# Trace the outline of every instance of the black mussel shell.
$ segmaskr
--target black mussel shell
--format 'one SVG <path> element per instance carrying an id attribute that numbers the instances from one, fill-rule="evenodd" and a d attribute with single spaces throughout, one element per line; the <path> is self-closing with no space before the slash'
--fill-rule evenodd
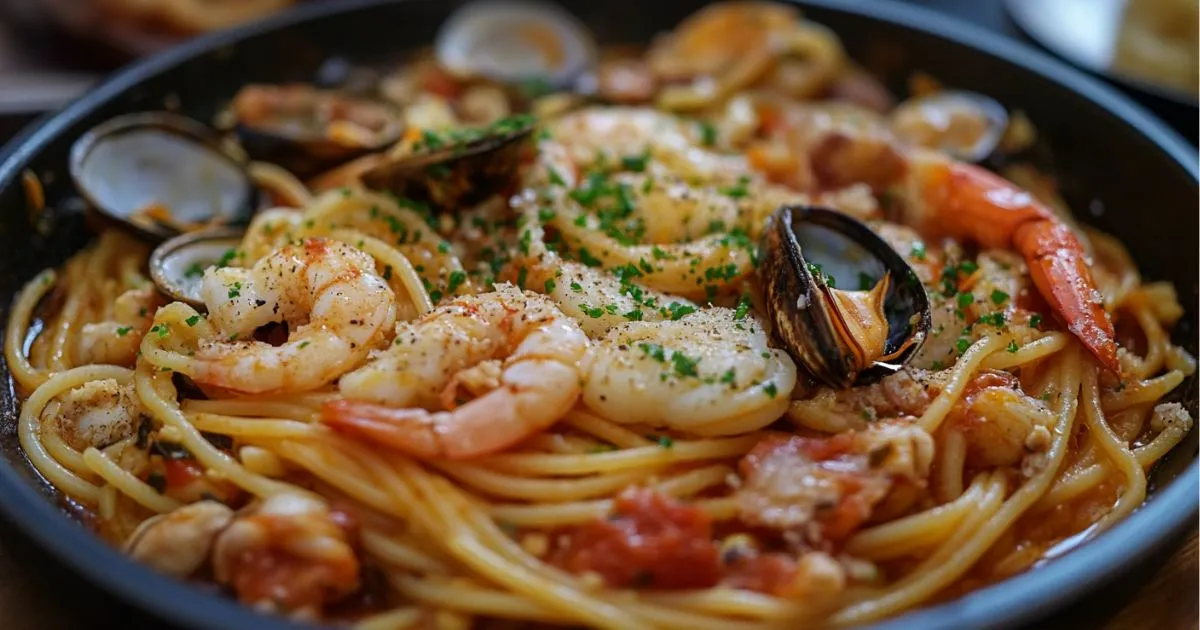
<path id="1" fill-rule="evenodd" d="M 229 106 L 239 143 L 252 158 L 280 165 L 299 177 L 306 178 L 363 155 L 384 150 L 398 141 L 404 128 L 400 113 L 387 104 L 339 91 L 323 90 L 307 84 L 264 85 L 255 84 L 242 87 Z M 352 124 L 355 135 L 337 132 L 332 125 Z"/>
<path id="2" fill-rule="evenodd" d="M 899 370 L 917 352 L 931 325 L 930 304 L 923 285 L 903 257 L 867 226 L 843 213 L 817 207 L 785 206 L 776 211 L 762 237 L 762 251 L 758 274 L 765 293 L 766 310 L 778 337 L 797 364 L 810 378 L 837 389 L 872 383 Z M 876 357 L 860 357 L 841 331 L 837 302 L 833 298 L 833 290 L 871 290 L 886 275 L 890 278 L 882 306 L 888 328 L 882 354 Z"/>
<path id="3" fill-rule="evenodd" d="M 69 161 L 69 170 L 77 190 L 99 213 L 151 241 L 160 241 L 185 231 L 213 224 L 242 224 L 248 222 L 256 206 L 257 190 L 247 172 L 244 157 L 227 149 L 216 131 L 192 119 L 168 112 L 142 112 L 109 119 L 88 131 L 73 144 Z"/>
<path id="4" fill-rule="evenodd" d="M 364 173 L 360 179 L 368 188 L 390 192 L 397 196 L 413 200 L 443 211 L 453 211 L 478 204 L 492 196 L 513 189 L 518 176 L 523 154 L 527 150 L 535 121 L 532 116 L 521 115 L 499 121 L 486 128 L 474 130 L 463 130 L 427 135 L 412 153 L 396 156 L 387 156 L 382 163 Z"/>

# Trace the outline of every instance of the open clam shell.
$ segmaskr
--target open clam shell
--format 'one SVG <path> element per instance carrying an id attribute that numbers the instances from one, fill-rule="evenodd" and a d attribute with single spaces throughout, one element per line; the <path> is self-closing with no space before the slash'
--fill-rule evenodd
<path id="1" fill-rule="evenodd" d="M 215 228 L 179 235 L 161 244 L 152 251 L 149 261 L 150 275 L 158 290 L 171 299 L 185 302 L 197 308 L 205 308 L 200 291 L 204 270 L 209 267 L 228 264 L 235 258 L 245 230 L 237 228 Z"/>
<path id="2" fill-rule="evenodd" d="M 233 99 L 229 111 L 235 122 L 235 129 L 242 146 L 253 158 L 278 164 L 301 177 L 309 176 L 370 152 L 381 151 L 398 141 L 404 128 L 400 113 L 386 104 L 336 91 L 319 89 L 307 84 L 266 85 L 256 84 L 243 87 Z"/>
<path id="3" fill-rule="evenodd" d="M 427 133 L 422 140 L 411 152 L 385 156 L 382 161 L 362 174 L 361 181 L 371 189 L 388 191 L 397 196 L 428 204 L 435 208 L 450 211 L 477 204 L 496 194 L 511 188 L 518 175 L 522 153 L 528 143 L 535 121 L 532 116 L 521 115 L 502 120 L 486 128 L 459 130 L 442 133 Z"/>
<path id="4" fill-rule="evenodd" d="M 890 115 L 891 130 L 900 138 L 917 145 L 942 151 L 964 161 L 976 163 L 984 161 L 996 151 L 1002 140 L 1009 123 L 1009 117 L 1005 108 L 996 100 L 978 93 L 966 91 L 945 90 L 930 95 L 907 100 L 896 107 Z"/>
<path id="5" fill-rule="evenodd" d="M 777 335 L 800 368 L 815 380 L 837 389 L 870 383 L 899 370 L 920 349 L 930 326 L 930 304 L 922 283 L 903 258 L 867 226 L 842 213 L 821 208 L 785 206 L 776 211 L 762 239 L 762 257 L 758 272 L 765 292 L 766 309 Z"/>
<path id="6" fill-rule="evenodd" d="M 460 78 L 484 77 L 503 83 L 542 81 L 554 88 L 569 87 L 593 68 L 597 58 L 597 44 L 587 28 L 578 18 L 554 3 L 525 0 L 486 0 L 467 4 L 454 13 L 443 25 L 436 38 L 435 48 L 438 61 L 446 69 Z"/>
<path id="7" fill-rule="evenodd" d="M 77 190 L 100 213 L 125 225 L 149 240 L 158 241 L 192 229 L 214 224 L 234 224 L 248 221 L 253 212 L 257 191 L 239 158 L 221 148 L 219 136 L 211 129 L 189 118 L 165 112 L 146 112 L 115 117 L 95 127 L 79 138 L 72 147 L 68 168 Z"/>

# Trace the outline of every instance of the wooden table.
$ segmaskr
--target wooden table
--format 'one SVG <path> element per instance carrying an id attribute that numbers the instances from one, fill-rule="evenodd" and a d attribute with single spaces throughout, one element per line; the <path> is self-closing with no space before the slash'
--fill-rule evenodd
<path id="1" fill-rule="evenodd" d="M 39 549 L 8 521 L 0 517 L 0 628 L 8 630 L 70 630 L 97 627 L 118 627 L 128 630 L 166 627 L 159 621 L 119 601 L 89 583 Z M 1194 532 L 1181 547 L 1136 590 L 1127 580 L 1039 624 L 1037 628 L 1107 628 L 1113 630 L 1178 630 L 1197 627 L 1198 560 L 1197 537 Z M 44 31 L 26 41 L 19 41 L 5 26 L 10 23 L 0 13 L 0 92 L 4 92 L 4 79 L 18 72 L 45 71 L 96 72 L 95 57 L 85 48 L 59 34 Z M 996 0 L 910 0 L 916 3 L 942 9 L 1013 36 L 1020 37 Z M 0 117 L 0 142 L 4 141 L 32 116 Z"/>

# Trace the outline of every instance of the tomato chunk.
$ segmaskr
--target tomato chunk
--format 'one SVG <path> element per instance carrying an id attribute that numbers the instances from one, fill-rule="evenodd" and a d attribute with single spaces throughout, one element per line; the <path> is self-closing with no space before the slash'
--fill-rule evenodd
<path id="1" fill-rule="evenodd" d="M 719 554 L 713 539 L 711 518 L 698 508 L 683 504 L 652 489 L 630 487 L 617 497 L 613 516 L 577 527 L 569 533 L 566 544 L 557 551 L 556 563 L 574 573 L 594 572 L 602 577 L 609 586 L 666 589 L 704 588 L 715 585 L 721 577 Z"/>

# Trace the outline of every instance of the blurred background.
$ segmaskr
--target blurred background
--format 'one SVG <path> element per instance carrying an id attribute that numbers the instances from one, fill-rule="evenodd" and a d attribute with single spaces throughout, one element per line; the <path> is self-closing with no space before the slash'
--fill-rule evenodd
<path id="1" fill-rule="evenodd" d="M 256 20 L 305 2 L 337 2 L 341 0 L 0 0 L 0 142 L 40 113 L 56 109 L 118 67 L 142 55 L 151 54 L 196 35 Z M 1120 87 L 1195 143 L 1197 139 L 1198 0 L 898 0 L 948 13 L 1047 51 Z"/>

